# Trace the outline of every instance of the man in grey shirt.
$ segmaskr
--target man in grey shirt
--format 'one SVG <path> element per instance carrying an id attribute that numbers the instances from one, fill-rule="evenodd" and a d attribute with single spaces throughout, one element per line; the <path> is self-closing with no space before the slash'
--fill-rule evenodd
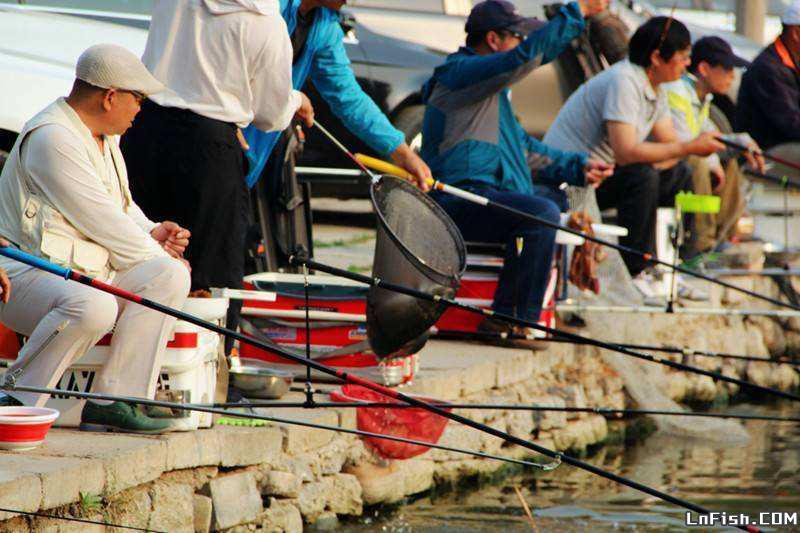
<path id="1" fill-rule="evenodd" d="M 677 20 L 665 17 L 653 17 L 637 29 L 630 42 L 628 59 L 620 62 L 586 82 L 568 99 L 544 139 L 545 144 L 561 150 L 584 151 L 595 157 L 616 165 L 615 173 L 597 188 L 597 200 L 601 209 L 615 207 L 618 211 L 618 223 L 628 229 L 629 235 L 621 239 L 621 244 L 655 255 L 655 232 L 656 210 L 659 205 L 674 206 L 674 197 L 680 190 L 691 191 L 691 172 L 682 159 L 690 155 L 706 156 L 724 149 L 714 133 L 704 133 L 688 142 L 679 142 L 673 126 L 666 95 L 660 84 L 679 79 L 690 62 L 691 43 L 688 29 Z M 622 253 L 623 258 L 632 276 L 641 276 L 648 263 L 642 256 Z"/>

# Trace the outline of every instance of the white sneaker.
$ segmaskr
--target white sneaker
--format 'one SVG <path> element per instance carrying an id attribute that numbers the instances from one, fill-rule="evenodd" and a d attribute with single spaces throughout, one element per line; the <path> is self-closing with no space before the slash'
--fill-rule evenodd
<path id="1" fill-rule="evenodd" d="M 631 279 L 634 285 L 644 297 L 644 304 L 647 306 L 663 306 L 665 298 L 663 283 L 655 279 L 651 273 L 644 271 Z"/>
<path id="2" fill-rule="evenodd" d="M 710 300 L 710 296 L 707 290 L 695 284 L 690 283 L 688 279 L 682 275 L 678 275 L 676 281 L 676 294 L 678 298 L 690 301 L 701 302 Z"/>

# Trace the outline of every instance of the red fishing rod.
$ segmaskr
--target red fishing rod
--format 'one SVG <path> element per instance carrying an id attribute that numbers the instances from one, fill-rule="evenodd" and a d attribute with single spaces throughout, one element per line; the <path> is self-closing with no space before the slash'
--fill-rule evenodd
<path id="1" fill-rule="evenodd" d="M 419 399 L 318 362 L 269 345 L 240 333 L 223 327 L 190 314 L 153 301 L 64 267 L 59 266 L 11 247 L 0 247 L 0 255 L 56 275 L 94 288 L 228 337 L 278 355 L 284 359 L 308 366 L 320 372 L 337 378 L 344 382 L 358 385 L 388 397 L 420 408 L 494 436 L 508 442 L 551 458 L 560 461 L 673 504 L 703 515 L 708 515 L 711 511 L 701 506 L 624 477 L 618 475 L 576 458 L 544 447 L 457 414 Z M 755 532 L 760 530 L 751 526 L 740 526 L 743 531 Z M 424 293 L 419 293 L 439 301 L 447 301 Z M 294 256 L 289 259 L 292 264 L 298 264 L 297 258 Z M 613 345 L 598 342 L 613 350 Z M 304 261 L 309 267 L 314 268 L 311 261 Z M 410 289 L 403 289 L 408 291 L 417 292 Z"/>

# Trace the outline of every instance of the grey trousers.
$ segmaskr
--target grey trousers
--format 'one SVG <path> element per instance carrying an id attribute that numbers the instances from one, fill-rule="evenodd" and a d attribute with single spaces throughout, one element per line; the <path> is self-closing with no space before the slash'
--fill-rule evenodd
<path id="1" fill-rule="evenodd" d="M 23 371 L 17 380 L 18 385 L 51 388 L 55 386 L 66 369 L 114 327 L 109 358 L 97 376 L 92 388 L 93 392 L 148 398 L 153 399 L 162 359 L 175 319 L 171 317 L 89 287 L 31 268 L 9 268 L 9 275 L 12 285 L 11 298 L 8 304 L 0 304 L 0 323 L 29 338 L 10 372 L 21 367 L 26 358 L 44 346 L 42 350 Z M 190 274 L 184 265 L 172 258 L 158 257 L 141 263 L 127 270 L 118 272 L 113 281 L 114 285 L 165 305 L 182 308 L 188 294 L 190 283 Z M 43 406 L 49 395 L 14 391 L 10 395 L 27 405 Z M 61 325 L 62 330 L 53 336 Z"/>

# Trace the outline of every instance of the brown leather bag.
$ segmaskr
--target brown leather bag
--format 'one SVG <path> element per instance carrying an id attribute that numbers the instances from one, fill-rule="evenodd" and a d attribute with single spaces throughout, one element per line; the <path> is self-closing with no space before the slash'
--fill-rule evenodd
<path id="1" fill-rule="evenodd" d="M 606 255 L 601 246 L 596 243 L 586 240 L 583 244 L 575 248 L 570 264 L 569 273 L 569 281 L 582 290 L 590 290 L 596 294 L 600 293 L 600 283 L 597 274 L 597 265 L 605 259 Z M 567 223 L 569 227 L 593 237 L 592 218 L 585 212 L 572 212 Z"/>

